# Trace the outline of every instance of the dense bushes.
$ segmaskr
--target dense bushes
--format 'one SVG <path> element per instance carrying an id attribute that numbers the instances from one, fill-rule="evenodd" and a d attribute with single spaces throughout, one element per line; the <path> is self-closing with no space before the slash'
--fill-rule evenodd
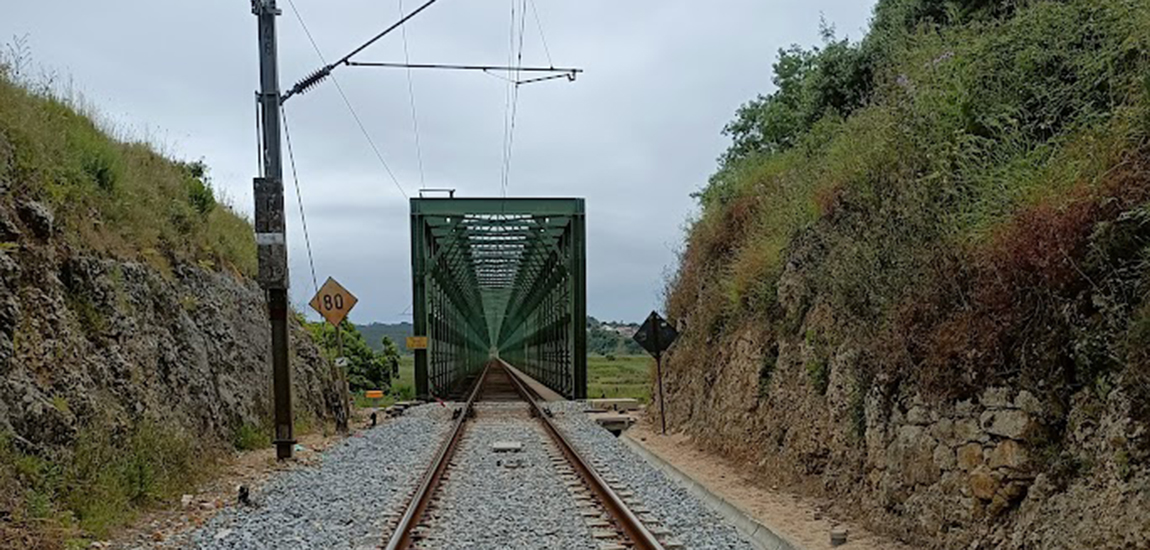
<path id="1" fill-rule="evenodd" d="M 387 336 L 383 336 L 381 352 L 374 351 L 367 343 L 355 325 L 346 320 L 338 327 L 342 335 L 342 356 L 348 359 L 347 373 L 349 386 L 352 392 L 360 392 L 368 390 L 386 390 L 390 385 L 390 380 L 398 374 L 399 354 L 396 344 Z M 341 348 L 336 328 L 325 322 L 310 323 L 300 318 L 316 343 L 332 361 L 341 354 Z"/>
<path id="2" fill-rule="evenodd" d="M 749 323 L 776 339 L 802 340 L 804 322 L 818 324 L 831 349 L 847 340 L 869 344 L 867 380 L 910 381 L 937 394 L 965 394 L 993 382 L 1024 380 L 1058 392 L 1095 383 L 1099 376 L 1139 377 L 1149 366 L 1136 340 L 1145 342 L 1150 250 L 1144 215 L 1149 188 L 1150 80 L 1150 5 L 1135 0 L 989 1 L 881 0 L 868 35 L 859 42 L 836 41 L 828 31 L 823 48 L 784 50 L 775 66 L 777 91 L 743 106 L 727 129 L 734 143 L 699 196 L 703 212 L 693 223 L 668 300 L 669 313 L 687 327 L 683 358 L 707 362 L 703 344 Z M 815 308 L 828 313 L 809 318 Z"/>

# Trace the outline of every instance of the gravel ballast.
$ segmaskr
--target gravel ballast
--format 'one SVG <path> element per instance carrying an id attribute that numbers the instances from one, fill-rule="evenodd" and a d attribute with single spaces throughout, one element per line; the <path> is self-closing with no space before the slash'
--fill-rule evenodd
<path id="1" fill-rule="evenodd" d="M 467 424 L 465 437 L 456 453 L 450 479 L 439 489 L 440 500 L 432 513 L 435 518 L 422 547 L 442 549 L 464 548 L 477 550 L 518 549 L 549 549 L 594 550 L 598 547 L 579 513 L 578 507 L 546 452 L 553 444 L 537 420 L 530 418 L 524 403 L 481 403 L 476 406 L 476 417 Z M 519 451 L 495 452 L 493 445 L 504 442 L 522 444 Z"/>
<path id="2" fill-rule="evenodd" d="M 451 409 L 432 404 L 409 409 L 405 415 L 351 438 L 323 454 L 320 465 L 292 470 L 278 475 L 253 495 L 254 506 L 236 506 L 222 512 L 201 528 L 183 537 L 180 546 L 204 549 L 354 549 L 379 548 L 387 535 L 387 513 L 401 513 L 411 492 L 451 427 Z"/>
<path id="3" fill-rule="evenodd" d="M 602 463 L 605 467 L 600 473 L 612 476 L 635 495 L 638 501 L 670 532 L 670 536 L 691 550 L 754 550 L 753 546 L 738 533 L 735 528 L 713 512 L 681 486 L 632 451 L 622 442 L 583 413 L 588 405 L 578 402 L 548 404 L 564 434 L 586 460 Z"/>

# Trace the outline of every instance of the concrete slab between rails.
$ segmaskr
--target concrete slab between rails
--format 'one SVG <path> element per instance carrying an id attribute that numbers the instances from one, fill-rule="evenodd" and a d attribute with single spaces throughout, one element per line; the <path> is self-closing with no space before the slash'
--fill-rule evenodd
<path id="1" fill-rule="evenodd" d="M 638 442 L 633 440 L 625 431 L 620 439 L 632 450 L 666 475 L 686 488 L 688 492 L 700 500 L 709 508 L 735 527 L 757 550 L 802 550 L 804 549 L 753 518 L 737 506 L 716 494 L 670 463 L 648 450 Z"/>
<path id="2" fill-rule="evenodd" d="M 527 385 L 534 389 L 543 401 L 551 402 L 556 401 L 566 401 L 565 397 L 537 381 L 525 373 L 519 370 L 505 361 L 500 360 L 505 366 L 522 379 L 526 381 Z"/>

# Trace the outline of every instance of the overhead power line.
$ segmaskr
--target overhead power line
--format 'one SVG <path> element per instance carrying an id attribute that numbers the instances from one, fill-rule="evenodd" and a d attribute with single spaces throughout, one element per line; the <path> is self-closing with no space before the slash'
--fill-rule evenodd
<path id="1" fill-rule="evenodd" d="M 420 188 L 426 187 L 425 174 L 422 155 L 421 144 L 413 81 L 412 71 L 410 66 L 406 72 L 413 127 L 420 178 Z M 404 50 L 404 58 L 406 63 L 410 64 L 410 54 L 406 26 L 400 28 Z M 403 0 L 399 0 L 398 5 L 401 19 L 405 16 L 403 6 Z"/>
<path id="2" fill-rule="evenodd" d="M 537 8 L 535 0 L 530 0 L 531 9 L 539 32 L 541 41 L 546 55 L 551 66 L 554 66 L 554 64 L 544 32 L 540 17 Z"/>
<path id="3" fill-rule="evenodd" d="M 325 66 L 303 79 L 284 95 L 281 101 L 285 101 L 294 95 L 304 92 L 318 84 L 331 75 L 332 71 L 337 67 L 348 62 L 351 58 L 407 22 L 439 0 L 429 0 L 411 13 L 403 17 L 397 22 L 389 27 L 334 63 L 328 64 L 321 59 Z M 302 23 L 302 19 L 292 0 L 288 0 L 293 10 Z"/>
<path id="4" fill-rule="evenodd" d="M 405 198 L 410 198 L 384 158 L 381 152 L 363 123 L 361 118 L 351 103 L 339 82 L 330 72 L 332 65 L 327 65 L 325 78 L 331 75 L 332 81 L 352 116 L 377 158 L 396 187 Z M 321 62 L 326 64 L 325 58 L 317 43 L 314 39 L 293 0 L 288 0 L 290 6 Z M 343 61 L 377 40 L 407 20 L 433 3 L 438 0 L 430 0 L 418 10 L 391 27 L 348 56 L 345 57 Z M 301 84 L 297 84 L 293 91 L 281 99 L 281 103 L 291 96 Z M 313 83 L 308 85 L 305 89 L 315 85 L 324 78 L 320 78 Z"/>
<path id="5" fill-rule="evenodd" d="M 283 123 L 284 135 L 296 193 L 302 228 L 304 235 L 314 293 L 318 294 L 319 289 L 315 266 L 314 258 L 312 250 L 302 194 L 300 188 L 298 173 L 294 156 L 288 121 L 286 115 L 286 111 L 281 104 L 280 110 Z"/>
<path id="6" fill-rule="evenodd" d="M 501 187 L 503 196 L 505 196 L 509 185 L 511 157 L 512 158 L 518 106 L 519 89 L 521 85 L 522 61 L 526 20 L 527 0 L 522 0 L 522 8 L 519 15 L 517 49 L 515 43 L 515 4 L 516 0 L 512 0 L 512 49 L 518 51 L 514 54 L 515 62 L 513 81 L 510 91 L 511 96 L 510 103 L 509 125 L 505 133 L 505 146 L 503 163 Z"/>
<path id="7" fill-rule="evenodd" d="M 390 68 L 405 68 L 408 73 L 408 86 L 420 173 L 421 185 L 425 180 L 417 112 L 411 73 L 412 69 L 478 70 L 490 74 L 500 70 L 509 74 L 507 100 L 505 107 L 505 124 L 501 184 L 504 197 L 509 183 L 510 163 L 513 151 L 518 105 L 519 89 L 522 85 L 562 78 L 574 81 L 582 69 L 555 68 L 534 0 L 530 0 L 533 13 L 550 67 L 523 67 L 523 51 L 528 5 L 529 0 L 511 0 L 508 62 L 506 66 L 483 65 L 412 64 L 405 30 L 403 30 L 405 63 L 371 62 L 355 62 L 350 59 L 439 1 L 428 0 L 409 14 L 403 14 L 402 0 L 400 4 L 400 20 L 390 26 L 333 63 L 327 62 L 293 0 L 287 0 L 316 52 L 323 66 L 296 84 L 279 98 L 281 105 L 293 96 L 304 93 L 330 77 L 371 148 L 398 190 L 405 198 L 409 196 L 390 167 L 339 83 L 331 72 L 340 65 L 348 66 Z M 551 74 L 523 80 L 521 75 L 525 73 L 551 72 Z"/>

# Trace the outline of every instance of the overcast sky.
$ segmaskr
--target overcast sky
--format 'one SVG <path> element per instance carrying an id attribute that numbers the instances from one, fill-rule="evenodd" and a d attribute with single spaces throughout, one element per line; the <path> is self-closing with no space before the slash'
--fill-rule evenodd
<path id="1" fill-rule="evenodd" d="M 588 214 L 588 312 L 598 318 L 637 321 L 660 305 L 664 274 L 673 267 L 686 222 L 697 210 L 689 194 L 704 185 L 727 141 L 719 132 L 741 103 L 770 89 L 771 65 L 780 46 L 817 44 L 820 17 L 854 40 L 864 34 L 874 0 L 534 0 L 524 28 L 523 64 L 554 65 L 586 69 L 576 82 L 554 81 L 521 87 L 507 195 L 586 197 Z M 256 22 L 245 0 L 154 1 L 118 0 L 60 2 L 3 0 L 0 37 L 4 42 L 25 34 L 35 62 L 68 77 L 120 130 L 155 142 L 169 155 L 208 162 L 215 187 L 244 213 L 251 213 L 251 179 L 257 170 L 253 95 L 257 82 Z M 410 290 L 408 203 L 366 141 L 331 81 L 286 103 L 319 281 L 333 275 L 362 299 L 351 317 L 356 322 L 410 320 Z M 407 195 L 416 196 L 420 187 L 447 187 L 468 198 L 500 195 L 507 84 L 483 73 L 416 71 L 412 77 L 423 169 L 418 159 L 406 71 L 342 67 L 335 75 Z M 406 25 L 407 44 L 412 62 L 504 64 L 508 59 L 512 0 L 442 0 Z M 294 0 L 324 56 L 337 59 L 397 20 L 400 0 Z M 285 89 L 321 64 L 287 1 L 280 0 L 281 80 Z M 289 170 L 287 175 L 292 298 L 301 311 L 313 292 Z M 355 58 L 364 61 L 403 61 L 404 37 L 396 31 Z"/>

